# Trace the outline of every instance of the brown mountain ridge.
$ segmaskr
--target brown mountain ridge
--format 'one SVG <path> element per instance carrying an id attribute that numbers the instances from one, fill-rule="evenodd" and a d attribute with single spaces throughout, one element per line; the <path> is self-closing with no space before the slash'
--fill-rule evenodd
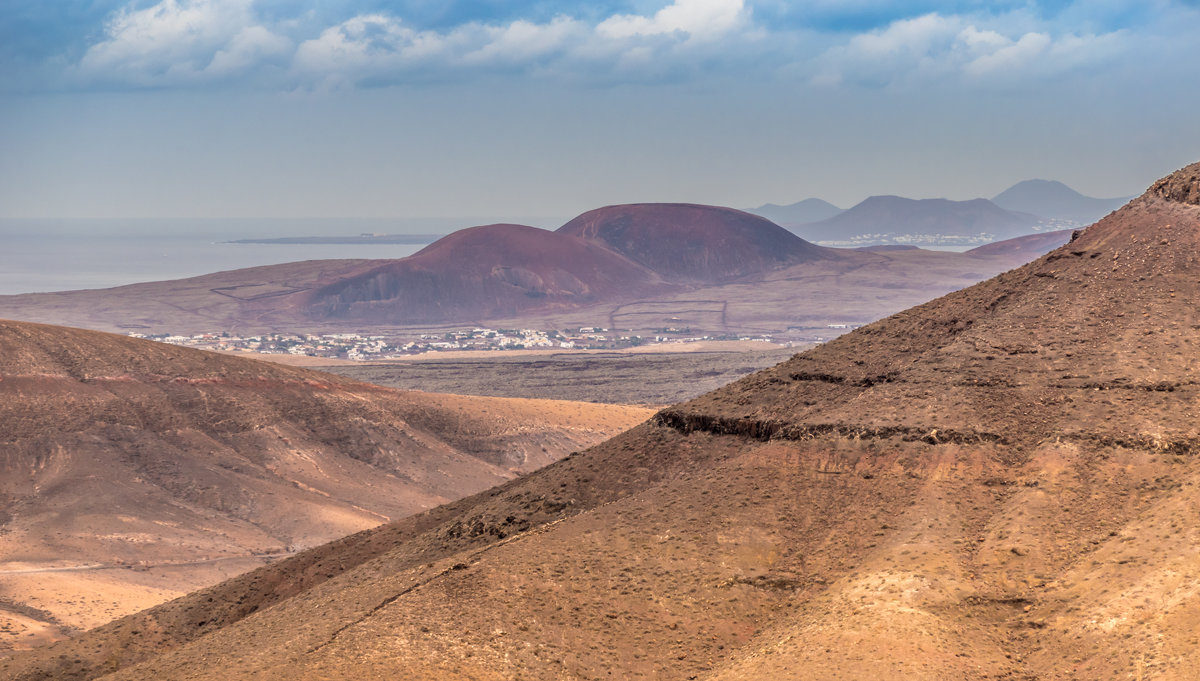
<path id="1" fill-rule="evenodd" d="M 1200 163 L 1171 176 L 1069 243 L 1029 265 L 868 326 L 713 393 L 661 412 L 654 421 L 499 488 L 336 542 L 0 666 L 10 678 L 213 679 L 353 678 L 468 679 L 558 678 L 1193 679 L 1200 668 L 1200 555 L 1196 408 L 1199 320 L 1192 304 L 1200 277 Z"/>
<path id="2" fill-rule="evenodd" d="M 0 624 L 0 647 L 25 646 L 66 630 L 89 627 L 262 564 L 262 556 L 283 554 L 312 546 L 491 487 L 635 425 L 651 413 L 645 409 L 542 400 L 479 398 L 391 390 L 322 373 L 89 331 L 0 320 Z"/>

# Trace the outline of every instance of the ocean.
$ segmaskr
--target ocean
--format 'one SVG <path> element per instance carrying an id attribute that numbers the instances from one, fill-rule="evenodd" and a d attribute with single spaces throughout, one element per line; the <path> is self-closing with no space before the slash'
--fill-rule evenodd
<path id="1" fill-rule="evenodd" d="M 0 220 L 0 295 L 112 287 L 142 282 L 182 278 L 233 269 L 314 259 L 363 258 L 389 259 L 406 257 L 424 248 L 424 244 L 334 245 L 284 244 L 227 244 L 233 239 L 293 236 L 334 236 L 367 233 L 446 233 L 471 222 L 425 221 L 354 221 L 349 224 L 312 221 L 195 220 L 125 221 L 72 220 L 6 220 Z"/>

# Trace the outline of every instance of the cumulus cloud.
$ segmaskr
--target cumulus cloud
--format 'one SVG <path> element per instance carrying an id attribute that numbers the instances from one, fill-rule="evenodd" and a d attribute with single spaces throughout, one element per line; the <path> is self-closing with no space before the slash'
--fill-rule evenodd
<path id="1" fill-rule="evenodd" d="M 448 69 L 498 68 L 533 64 L 565 54 L 588 37 L 588 27 L 581 22 L 560 16 L 545 24 L 520 20 L 500 26 L 470 23 L 445 32 L 414 29 L 401 20 L 387 15 L 375 14 L 355 17 L 325 30 L 317 37 L 303 42 L 297 47 L 293 61 L 293 77 L 300 83 L 308 81 L 320 87 L 350 86 L 367 79 L 403 79 Z"/>
<path id="2" fill-rule="evenodd" d="M 736 38 L 735 33 L 752 31 L 744 0 L 676 0 L 649 15 L 617 14 L 590 23 L 563 15 L 541 22 L 521 19 L 501 24 L 470 22 L 439 30 L 415 28 L 400 17 L 381 12 L 357 15 L 320 29 L 316 35 L 298 35 L 285 21 L 270 25 L 257 17 L 253 0 L 163 0 L 149 8 L 119 10 L 107 24 L 104 39 L 89 48 L 77 65 L 77 74 L 85 79 L 150 86 L 204 82 L 251 72 L 265 65 L 273 66 L 282 85 L 301 88 L 345 87 L 367 82 L 395 82 L 436 77 L 437 73 L 498 69 L 560 70 L 596 70 L 655 64 L 657 57 L 668 58 L 676 47 Z"/>
<path id="3" fill-rule="evenodd" d="M 817 83 L 892 86 L 922 79 L 952 76 L 965 82 L 984 83 L 1031 75 L 1044 76 L 1102 62 L 1126 47 L 1126 36 L 1118 28 L 1079 33 L 1064 29 L 1022 0 L 1007 3 L 1003 14 L 991 14 L 969 0 L 944 3 L 955 11 L 932 11 L 884 21 L 865 30 L 807 28 L 771 23 L 781 11 L 778 0 L 673 0 L 645 13 L 593 12 L 589 20 L 563 14 L 535 19 L 478 20 L 431 28 L 389 12 L 349 13 L 331 21 L 326 15 L 288 16 L 280 2 L 269 3 L 270 14 L 259 13 L 256 0 L 161 0 L 149 8 L 120 10 L 108 20 L 103 39 L 88 48 L 73 70 L 82 81 L 140 86 L 177 86 L 239 80 L 288 89 L 324 89 L 460 78 L 497 71 L 602 80 L 613 78 L 653 80 L 681 73 L 741 72 L 798 74 Z M 898 12 L 896 4 L 870 0 L 852 0 L 845 8 L 862 16 Z M 834 0 L 815 0 L 807 6 L 817 13 L 833 11 Z M 931 0 L 910 7 L 938 5 Z"/>
<path id="4" fill-rule="evenodd" d="M 919 17 L 894 21 L 884 28 L 854 36 L 844 44 L 828 49 L 817 59 L 821 66 L 814 78 L 816 83 L 828 85 L 848 82 L 871 86 L 887 86 L 916 81 L 925 82 L 933 78 L 956 77 L 969 82 L 1004 81 L 1063 73 L 1090 64 L 1102 63 L 1120 51 L 1124 35 L 1120 30 L 1099 34 L 1078 35 L 1069 33 L 1056 36 L 1044 31 L 1012 31 L 1007 33 L 977 26 L 974 18 L 930 13 Z"/>
<path id="5" fill-rule="evenodd" d="M 140 10 L 123 9 L 111 18 L 106 27 L 106 38 L 88 49 L 77 66 L 83 77 L 124 81 L 139 85 L 171 85 L 183 81 L 198 81 L 223 76 L 260 66 L 265 60 L 287 55 L 293 47 L 288 39 L 255 22 L 252 10 L 253 0 L 162 0 L 159 4 Z"/>
<path id="6" fill-rule="evenodd" d="M 595 29 L 599 36 L 616 39 L 625 39 L 637 36 L 650 36 L 681 33 L 694 40 L 708 40 L 718 38 L 746 25 L 748 17 L 742 0 L 677 0 L 649 17 L 637 15 L 615 15 L 603 21 Z"/>

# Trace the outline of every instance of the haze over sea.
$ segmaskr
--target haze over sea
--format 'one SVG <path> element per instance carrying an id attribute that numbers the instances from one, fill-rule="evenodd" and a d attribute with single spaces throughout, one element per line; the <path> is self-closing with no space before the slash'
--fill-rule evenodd
<path id="1" fill-rule="evenodd" d="M 361 234 L 441 234 L 489 220 L 477 218 L 434 218 L 426 219 L 146 219 L 131 220 L 101 219 L 0 219 L 0 295 L 112 287 L 142 282 L 183 278 L 234 269 L 315 259 L 402 258 L 419 251 L 425 244 L 234 244 L 229 240 L 294 236 L 357 236 Z"/>

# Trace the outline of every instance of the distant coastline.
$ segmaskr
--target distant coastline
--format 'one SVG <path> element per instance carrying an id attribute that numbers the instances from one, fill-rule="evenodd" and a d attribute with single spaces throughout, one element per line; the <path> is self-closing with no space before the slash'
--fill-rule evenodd
<path id="1" fill-rule="evenodd" d="M 301 244 L 322 245 L 345 244 L 353 245 L 360 244 L 396 244 L 415 245 L 432 243 L 446 235 L 443 234 L 362 234 L 355 236 L 312 236 L 242 239 L 227 241 L 223 243 L 242 244 Z"/>

